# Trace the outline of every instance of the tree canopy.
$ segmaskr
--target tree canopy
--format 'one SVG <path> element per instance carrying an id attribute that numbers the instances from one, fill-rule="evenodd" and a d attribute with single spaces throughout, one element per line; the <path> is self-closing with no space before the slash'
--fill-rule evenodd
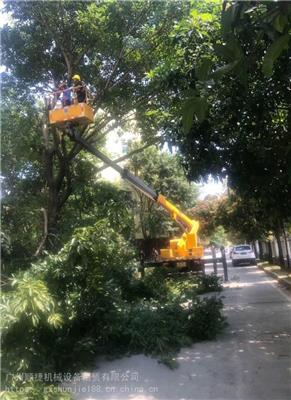
<path id="1" fill-rule="evenodd" d="M 164 51 L 165 57 L 161 64 L 150 72 L 149 76 L 153 85 L 159 87 L 162 93 L 152 105 L 151 115 L 158 113 L 163 117 L 162 123 L 172 144 L 178 147 L 182 155 L 182 161 L 190 179 L 204 178 L 209 173 L 221 177 L 227 176 L 229 186 L 248 202 L 251 198 L 272 217 L 272 229 L 276 229 L 290 218 L 290 106 L 289 73 L 290 66 L 289 41 L 291 11 L 289 2 L 269 2 L 259 1 L 254 4 L 250 2 L 224 2 L 222 10 L 214 1 L 203 5 L 198 1 L 189 15 L 176 24 L 170 37 L 170 44 L 166 41 Z"/>
<path id="2" fill-rule="evenodd" d="M 54 88 L 58 82 L 66 76 L 69 80 L 73 73 L 79 72 L 83 79 L 92 89 L 95 94 L 95 110 L 103 110 L 96 114 L 94 125 L 82 132 L 86 139 L 100 145 L 104 137 L 116 125 L 121 126 L 132 115 L 139 104 L 148 101 L 149 94 L 144 75 L 157 61 L 156 49 L 160 44 L 161 38 L 166 37 L 174 22 L 174 18 L 180 15 L 186 7 L 182 3 L 134 2 L 109 2 L 105 3 L 85 2 L 11 2 L 7 1 L 4 8 L 11 14 L 14 23 L 4 26 L 2 33 L 3 41 L 3 63 L 7 68 L 6 78 L 8 84 L 13 78 L 15 90 L 15 96 L 21 99 L 27 97 L 34 99 L 36 108 L 33 113 L 39 115 L 38 129 L 30 130 L 32 142 L 35 135 L 42 138 L 38 155 L 38 162 L 42 164 L 43 191 L 46 193 L 41 204 L 47 215 L 44 220 L 45 242 L 50 243 L 58 234 L 58 228 L 62 209 L 68 199 L 73 193 L 78 170 L 75 166 L 77 157 L 80 152 L 80 146 L 69 143 L 68 139 L 52 128 L 48 129 L 45 114 L 42 118 L 43 111 L 39 97 Z M 146 133 L 146 141 L 154 135 L 148 125 Z M 35 121 L 36 115 L 31 116 Z M 25 134 L 20 130 L 19 135 Z"/>

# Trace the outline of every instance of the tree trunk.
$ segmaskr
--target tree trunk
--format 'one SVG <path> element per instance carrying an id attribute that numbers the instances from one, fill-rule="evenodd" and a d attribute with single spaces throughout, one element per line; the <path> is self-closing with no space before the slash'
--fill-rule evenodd
<path id="1" fill-rule="evenodd" d="M 64 139 L 55 128 L 51 128 L 51 134 L 49 135 L 48 127 L 46 118 L 43 125 L 44 150 L 43 151 L 43 168 L 47 191 L 47 203 L 45 207 L 47 219 L 46 233 L 43 237 L 35 254 L 40 256 L 44 249 L 52 249 L 56 241 L 58 230 L 58 222 L 61 210 L 67 200 L 72 192 L 71 177 L 72 160 L 77 153 L 73 152 L 67 152 L 67 145 Z"/>
<path id="2" fill-rule="evenodd" d="M 255 241 L 252 241 L 252 245 L 254 250 L 255 256 L 257 258 L 258 258 L 258 254 L 256 245 Z"/>
<path id="3" fill-rule="evenodd" d="M 272 250 L 271 242 L 272 241 L 268 240 L 268 261 L 271 265 L 273 263 L 273 259 Z"/>
<path id="4" fill-rule="evenodd" d="M 288 241 L 285 228 L 283 224 L 283 230 L 285 243 L 286 251 L 287 263 L 287 267 L 290 268 L 290 257 L 288 245 Z"/>
<path id="5" fill-rule="evenodd" d="M 279 229 L 274 232 L 275 234 L 276 240 L 278 245 L 279 257 L 279 265 L 283 267 L 285 266 L 283 253 L 282 244 L 280 238 L 281 231 Z"/>
<path id="6" fill-rule="evenodd" d="M 47 209 L 48 215 L 48 236 L 47 240 L 46 247 L 50 248 L 53 244 L 54 243 L 58 233 L 58 222 L 59 216 L 61 209 L 59 206 L 59 197 L 60 193 L 57 191 L 55 187 L 51 188 L 50 187 L 49 193 Z"/>
<path id="7" fill-rule="evenodd" d="M 259 259 L 262 260 L 263 260 L 264 257 L 263 250 L 262 242 L 260 240 L 258 241 L 259 249 Z"/>

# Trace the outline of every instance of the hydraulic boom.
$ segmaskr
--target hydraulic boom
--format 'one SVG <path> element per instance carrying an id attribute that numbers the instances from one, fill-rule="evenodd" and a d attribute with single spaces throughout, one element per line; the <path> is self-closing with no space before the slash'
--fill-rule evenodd
<path id="1" fill-rule="evenodd" d="M 127 181 L 135 188 L 162 207 L 168 212 L 171 218 L 175 221 L 183 228 L 184 232 L 181 238 L 170 240 L 170 247 L 165 249 L 160 249 L 160 256 L 161 260 L 170 261 L 184 260 L 185 261 L 199 261 L 203 255 L 203 247 L 198 245 L 197 234 L 199 227 L 199 222 L 188 217 L 183 213 L 162 195 L 157 193 L 138 177 L 132 174 L 126 169 L 121 167 L 89 143 L 81 136 L 72 131 L 71 138 L 83 146 L 87 150 L 115 170 Z"/>

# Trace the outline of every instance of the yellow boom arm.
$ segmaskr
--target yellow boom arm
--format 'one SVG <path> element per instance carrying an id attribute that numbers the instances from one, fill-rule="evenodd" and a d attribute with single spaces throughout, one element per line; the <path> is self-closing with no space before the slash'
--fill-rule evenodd
<path id="1" fill-rule="evenodd" d="M 183 228 L 184 232 L 181 238 L 170 240 L 170 246 L 166 249 L 160 249 L 160 258 L 164 260 L 171 260 L 184 259 L 188 260 L 199 259 L 203 256 L 203 247 L 198 245 L 197 233 L 199 228 L 199 222 L 191 219 L 184 214 L 175 206 L 162 195 L 157 193 L 138 177 L 131 174 L 128 170 L 121 167 L 86 141 L 84 138 L 79 135 L 74 135 L 73 139 L 79 143 L 90 152 L 100 159 L 105 163 L 115 169 L 124 179 L 128 181 L 138 190 L 143 193 L 149 198 L 164 208 L 169 214 L 171 218 L 175 221 Z"/>
<path id="2" fill-rule="evenodd" d="M 156 202 L 164 208 L 169 213 L 170 217 L 180 225 L 183 229 L 185 231 L 189 233 L 197 233 L 197 232 L 199 228 L 199 222 L 195 220 L 193 220 L 188 217 L 163 196 L 163 195 L 159 194 L 157 199 Z"/>
<path id="3" fill-rule="evenodd" d="M 164 208 L 168 212 L 172 219 L 176 221 L 183 229 L 185 231 L 181 238 L 175 239 L 170 240 L 170 244 L 169 248 L 164 249 L 160 249 L 160 255 L 162 259 L 170 260 L 175 259 L 200 259 L 203 255 L 203 247 L 198 245 L 198 241 L 197 234 L 199 227 L 199 223 L 197 220 L 193 220 L 188 217 L 170 202 L 162 195 L 158 195 L 156 202 Z"/>

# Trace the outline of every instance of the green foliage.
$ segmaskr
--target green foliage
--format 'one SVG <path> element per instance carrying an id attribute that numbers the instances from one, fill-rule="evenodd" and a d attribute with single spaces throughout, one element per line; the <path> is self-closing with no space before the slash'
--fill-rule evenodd
<path id="1" fill-rule="evenodd" d="M 204 242 L 209 243 L 213 235 L 215 235 L 218 226 L 217 219 L 217 210 L 222 200 L 217 197 L 208 197 L 203 200 L 199 200 L 195 206 L 190 211 L 191 217 L 198 220 L 200 225 L 199 231 L 199 235 L 203 240 Z"/>
<path id="2" fill-rule="evenodd" d="M 270 218 L 262 205 L 257 200 L 253 199 L 242 198 L 235 193 L 231 193 L 228 197 L 224 198 L 218 205 L 216 212 L 216 220 L 218 224 L 222 225 L 226 231 L 230 234 L 230 237 L 236 238 L 236 240 L 249 242 L 266 236 L 272 225 Z"/>
<path id="3" fill-rule="evenodd" d="M 163 269 L 148 273 L 143 281 L 136 275 L 137 265 L 134 259 L 134 251 L 124 238 L 110 227 L 107 220 L 101 220 L 91 227 L 77 229 L 72 238 L 57 255 L 50 255 L 43 261 L 33 265 L 29 272 L 16 278 L 10 290 L 3 294 L 3 318 L 6 323 L 3 339 L 4 360 L 3 371 L 40 371 L 68 369 L 74 371 L 86 366 L 92 362 L 97 354 L 112 354 L 137 353 L 141 352 L 155 356 L 160 356 L 163 361 L 171 364 L 169 357 L 173 357 L 181 347 L 190 344 L 188 330 L 194 331 L 187 326 L 193 313 L 199 321 L 201 310 L 205 307 L 205 312 L 210 314 L 208 302 L 197 303 L 197 294 L 209 290 L 219 290 L 218 282 L 213 279 L 190 276 L 168 275 Z M 221 321 L 218 312 L 214 316 L 219 321 L 209 321 L 210 328 L 204 318 L 200 325 L 207 330 L 206 338 L 210 335 L 209 331 L 213 329 L 217 332 Z M 202 338 L 200 327 L 196 338 Z M 23 335 L 24 326 L 29 335 Z M 199 307 L 199 312 L 195 313 L 195 306 Z M 37 389 L 33 387 L 32 394 Z"/>
<path id="4" fill-rule="evenodd" d="M 61 315 L 55 312 L 55 302 L 49 292 L 47 287 L 43 281 L 25 275 L 22 277 L 13 279 L 11 283 L 12 289 L 15 289 L 3 293 L 2 306 L 2 316 L 1 320 L 4 325 L 1 327 L 3 333 L 10 329 L 13 324 L 30 324 L 34 327 L 36 327 L 40 324 L 41 320 L 46 320 L 47 323 L 55 328 L 61 326 L 62 322 Z"/>
<path id="5" fill-rule="evenodd" d="M 211 277 L 199 280 L 195 278 L 168 278 L 164 289 L 162 281 L 157 279 L 160 274 L 154 274 L 159 283 L 160 292 L 154 290 L 154 298 L 149 301 L 143 301 L 134 305 L 126 312 L 121 320 L 114 324 L 110 333 L 111 343 L 111 351 L 118 351 L 130 353 L 143 353 L 157 357 L 172 369 L 176 366 L 173 359 L 181 347 L 190 345 L 192 341 L 211 339 L 221 332 L 225 324 L 225 318 L 221 315 L 222 302 L 214 298 L 203 300 L 197 300 L 197 294 L 215 290 L 221 290 L 221 286 L 217 279 Z"/>
<path id="6" fill-rule="evenodd" d="M 209 75 L 209 73 L 211 70 L 212 65 L 212 61 L 210 58 L 204 57 L 203 56 L 201 63 L 197 66 L 196 73 L 198 80 L 202 81 L 206 81 Z"/>
<path id="7" fill-rule="evenodd" d="M 183 346 L 191 344 L 185 333 L 185 312 L 181 306 L 177 303 L 161 305 L 157 303 L 140 304 L 131 310 L 129 317 L 126 333 L 130 336 L 129 348 L 134 352 L 143 352 L 143 353 L 156 356 L 174 354 Z"/>
<path id="8" fill-rule="evenodd" d="M 202 277 L 198 278 L 198 292 L 201 294 L 211 292 L 218 292 L 222 291 L 221 278 L 215 275 L 215 274 L 212 274 L 208 275 L 203 275 Z"/>
<path id="9" fill-rule="evenodd" d="M 69 237 L 76 226 L 72 212 L 67 220 L 68 210 L 73 203 L 79 211 L 86 202 L 86 194 L 91 183 L 94 170 L 87 165 L 88 158 L 80 153 L 80 146 L 74 146 L 67 137 L 51 127 L 43 129 L 43 123 L 47 121 L 41 96 L 52 92 L 61 79 L 69 78 L 77 71 L 95 95 L 94 108 L 96 112 L 94 123 L 87 129 L 80 127 L 79 131 L 89 141 L 101 147 L 104 137 L 116 126 L 125 126 L 133 111 L 140 102 L 142 110 L 153 90 L 146 84 L 145 73 L 158 63 L 160 58 L 159 41 L 167 38 L 168 33 L 187 8 L 182 2 L 125 2 L 113 1 L 97 3 L 79 1 L 71 2 L 16 2 L 4 1 L 4 10 L 9 13 L 11 21 L 2 28 L 3 46 L 2 62 L 9 72 L 2 75 L 12 82 L 17 96 L 22 101 L 14 104 L 15 94 L 10 90 L 3 92 L 5 109 L 4 120 L 5 133 L 3 142 L 4 154 L 8 151 L 18 168 L 18 160 L 25 162 L 26 169 L 17 168 L 16 179 L 7 179 L 11 162 L 7 162 L 4 179 L 8 205 L 5 209 L 5 223 L 12 221 L 7 231 L 12 237 L 14 259 L 26 259 L 26 267 L 33 254 L 42 254 L 41 247 L 36 252 L 44 234 L 44 248 L 57 251 Z M 156 135 L 156 118 L 149 124 L 139 123 L 141 114 L 137 112 L 136 119 L 143 136 L 147 139 Z M 20 196 L 16 205 L 9 204 L 15 193 Z M 47 236 L 42 210 L 47 211 Z M 124 228 L 126 235 L 130 236 L 129 229 Z M 28 114 L 27 99 L 31 102 Z M 64 209 L 76 193 L 74 200 Z M 26 184 L 26 191 L 20 188 Z M 81 185 L 84 191 L 80 197 Z M 11 266 L 10 273 L 16 270 Z M 118 217 L 123 213 L 120 208 Z M 145 121 L 149 119 L 143 114 Z"/>
<path id="10" fill-rule="evenodd" d="M 66 73 L 70 76 L 78 71 L 84 80 L 98 93 L 98 105 L 109 110 L 116 117 L 122 117 L 132 109 L 133 100 L 148 92 L 144 82 L 144 74 L 159 63 L 160 51 L 158 44 L 164 37 L 166 41 L 169 32 L 175 24 L 176 18 L 181 19 L 188 7 L 180 1 L 174 3 L 167 1 L 162 3 L 153 1 L 143 2 L 127 2 L 111 1 L 103 3 L 96 3 L 79 1 L 73 2 L 48 3 L 30 2 L 26 3 L 5 1 L 5 9 L 17 23 L 4 26 L 2 34 L 3 40 L 3 62 L 26 88 L 37 86 L 39 90 L 63 78 Z"/>
<path id="11" fill-rule="evenodd" d="M 132 238 L 133 224 L 133 216 L 132 211 L 133 203 L 130 191 L 124 189 L 118 185 L 99 179 L 97 180 L 88 169 L 88 165 L 83 165 L 84 171 L 81 175 L 80 170 L 73 197 L 72 196 L 67 202 L 64 208 L 62 218 L 62 241 L 69 240 L 75 228 L 93 225 L 98 220 L 107 218 L 109 225 L 128 239 Z M 85 179 L 87 179 L 87 183 L 83 184 Z"/>
<path id="12" fill-rule="evenodd" d="M 43 195 L 41 191 L 43 184 L 43 180 L 41 176 L 41 144 L 40 137 L 34 135 L 40 124 L 39 110 L 29 97 L 24 96 L 16 90 L 16 82 L 12 77 L 2 76 L 2 93 L 3 97 L 1 123 L 3 133 L 1 143 L 2 167 L 1 173 L 2 177 L 2 202 L 1 225 L 7 239 L 10 243 L 9 255 L 3 251 L 4 270 L 7 275 L 14 271 L 10 261 L 15 258 L 22 259 L 23 267 L 26 264 L 23 259 L 30 257 L 35 250 L 40 237 L 38 226 L 42 215 L 40 210 L 42 203 Z"/>
<path id="13" fill-rule="evenodd" d="M 209 236 L 209 243 L 215 243 L 217 247 L 218 246 L 220 247 L 222 246 L 226 246 L 227 244 L 227 240 L 228 238 L 226 230 L 223 225 L 217 225 L 213 233 Z"/>
<path id="14" fill-rule="evenodd" d="M 187 133 L 189 132 L 193 122 L 193 114 L 197 118 L 198 122 L 202 123 L 204 120 L 206 115 L 207 107 L 207 101 L 205 98 L 197 97 L 194 97 L 187 99 L 184 105 L 183 112 L 183 126 L 186 134 Z"/>
<path id="15" fill-rule="evenodd" d="M 206 340 L 214 337 L 224 328 L 225 318 L 221 315 L 222 302 L 214 298 L 203 300 L 198 300 L 197 294 L 212 291 L 219 291 L 222 289 L 218 278 L 213 276 L 198 278 L 194 276 L 168 276 L 165 283 L 165 289 L 160 292 L 156 292 L 158 298 L 158 302 L 142 303 L 133 309 L 129 315 L 129 319 L 126 332 L 130 332 L 131 339 L 129 347 L 134 351 L 140 351 L 141 348 L 146 354 L 157 355 L 167 363 L 167 357 L 174 356 L 179 349 L 183 346 L 190 345 L 191 340 Z M 158 278 L 163 276 L 159 273 L 153 273 L 162 290 L 162 281 Z"/>
<path id="16" fill-rule="evenodd" d="M 151 271 L 147 271 L 144 279 L 143 280 L 144 284 L 152 290 L 151 298 L 159 301 L 163 303 L 170 302 L 184 303 L 194 298 L 196 298 L 197 294 L 201 294 L 209 292 L 220 292 L 222 289 L 220 278 L 214 275 L 215 274 L 201 276 L 190 273 L 179 273 L 175 272 L 171 274 L 166 269 L 155 269 Z"/>
<path id="17" fill-rule="evenodd" d="M 56 256 L 52 256 L 39 266 L 35 266 L 35 273 L 41 271 L 54 291 L 63 295 L 60 299 L 68 317 L 72 321 L 77 320 L 79 324 L 82 320 L 91 319 L 105 314 L 108 310 L 117 308 L 115 302 L 126 296 L 126 291 L 129 285 L 134 271 L 137 266 L 134 249 L 130 245 L 123 237 L 110 227 L 108 220 L 100 220 L 95 225 L 84 228 L 78 228 L 71 239 Z"/>
<path id="18" fill-rule="evenodd" d="M 201 300 L 197 300 L 196 302 L 189 311 L 188 318 L 187 333 L 191 339 L 196 341 L 203 340 L 209 340 L 213 339 L 216 335 L 222 331 L 225 326 L 225 319 L 221 313 L 222 308 L 223 306 L 222 301 L 212 297 L 212 298 Z"/>
<path id="19" fill-rule="evenodd" d="M 171 47 L 165 42 L 163 66 L 166 71 L 151 77 L 152 83 L 159 87 L 162 93 L 155 101 L 151 101 L 151 108 L 162 111 L 167 116 L 162 122 L 168 140 L 180 149 L 183 165 L 192 180 L 204 179 L 210 172 L 213 176 L 228 177 L 228 185 L 234 190 L 246 204 L 257 202 L 258 206 L 255 218 L 259 221 L 263 212 L 267 224 L 274 230 L 290 219 L 290 115 L 288 111 L 289 97 L 288 90 L 289 66 L 288 53 L 291 10 L 289 2 L 267 2 L 259 1 L 254 4 L 247 2 L 224 2 L 221 12 L 214 3 L 206 3 L 212 18 L 212 23 L 207 19 L 202 23 L 205 10 L 201 3 L 193 3 L 189 16 L 178 22 L 173 30 Z M 201 113 L 202 119 L 195 117 L 195 101 L 187 100 L 192 97 L 205 100 L 209 105 L 207 113 Z M 174 69 L 171 60 L 175 60 Z M 246 220 L 251 224 L 250 217 Z"/>
<path id="20" fill-rule="evenodd" d="M 107 336 L 111 328 L 112 319 L 118 320 L 119 309 L 129 296 L 131 283 L 135 281 L 133 275 L 136 265 L 134 258 L 134 251 L 124 238 L 109 227 L 108 221 L 100 221 L 95 226 L 76 230 L 73 237 L 58 254 L 49 256 L 42 262 L 33 265 L 31 269 L 24 276 L 16 277 L 11 290 L 3 293 L 3 319 L 5 331 L 3 346 L 5 350 L 5 358 L 3 362 L 4 370 L 42 371 L 43 369 L 56 370 L 67 365 L 74 369 L 77 363 L 94 356 L 102 346 L 108 343 Z M 27 335 L 23 335 L 24 326 L 27 331 Z"/>
<path id="21" fill-rule="evenodd" d="M 2 347 L 3 351 L 2 364 L 2 374 L 8 373 L 25 372 L 33 370 L 41 371 L 46 368 L 50 368 L 52 360 L 50 354 L 50 344 L 57 332 L 63 325 L 63 316 L 56 297 L 53 296 L 46 283 L 42 280 L 27 273 L 18 276 L 13 279 L 10 287 L 4 287 L 1 297 L 1 309 Z"/>
<path id="22" fill-rule="evenodd" d="M 273 66 L 275 62 L 281 54 L 287 47 L 288 49 L 288 43 L 290 38 L 290 34 L 288 33 L 283 36 L 280 36 L 268 49 L 264 57 L 262 65 L 262 70 L 264 74 L 268 77 L 272 76 L 273 70 Z"/>
<path id="23" fill-rule="evenodd" d="M 190 215 L 194 218 L 199 220 L 200 224 L 200 236 L 205 243 L 213 242 L 223 246 L 227 245 L 227 241 L 250 242 L 265 237 L 275 224 L 262 203 L 256 199 L 241 197 L 232 190 L 227 196 L 223 195 L 219 197 L 207 198 L 202 201 L 197 202 L 196 206 L 190 210 Z"/>

